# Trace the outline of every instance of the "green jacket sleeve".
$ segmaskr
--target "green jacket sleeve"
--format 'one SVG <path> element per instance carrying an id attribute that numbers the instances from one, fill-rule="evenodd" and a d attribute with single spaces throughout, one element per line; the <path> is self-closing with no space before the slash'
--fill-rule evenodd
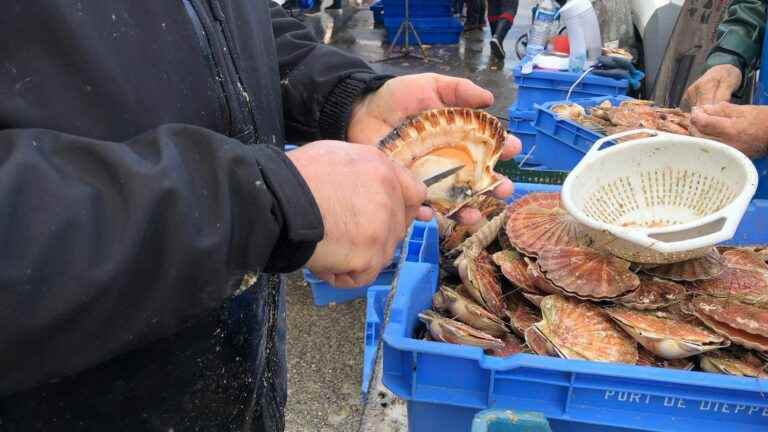
<path id="1" fill-rule="evenodd" d="M 707 58 L 706 67 L 710 68 L 716 65 L 725 64 L 730 64 L 740 68 L 744 77 L 755 68 L 759 60 L 766 18 L 766 0 L 732 0 L 728 9 L 726 18 L 718 27 L 716 44 Z M 746 81 L 742 80 L 742 88 Z"/>

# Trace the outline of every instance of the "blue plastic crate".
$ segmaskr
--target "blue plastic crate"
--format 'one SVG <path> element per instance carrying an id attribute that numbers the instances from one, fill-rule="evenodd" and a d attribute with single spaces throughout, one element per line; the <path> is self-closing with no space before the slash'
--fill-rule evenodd
<path id="1" fill-rule="evenodd" d="M 412 18 L 411 21 L 417 32 L 422 43 L 428 45 L 449 45 L 458 44 L 463 27 L 459 20 L 452 16 L 440 18 Z M 392 44 L 402 21 L 402 17 L 396 18 L 390 18 L 385 15 L 384 24 L 386 31 L 386 44 Z M 416 36 L 411 32 L 409 32 L 409 40 L 412 44 L 416 44 Z M 397 41 L 397 46 L 403 45 L 405 36 L 401 35 Z"/>
<path id="2" fill-rule="evenodd" d="M 519 111 L 514 109 L 512 105 L 508 110 L 509 123 L 507 128 L 508 132 L 512 134 L 520 140 L 522 145 L 522 152 L 514 159 L 518 162 L 525 159 L 525 164 L 527 168 L 537 168 L 543 164 L 534 157 L 533 151 L 536 145 L 536 139 L 537 131 L 534 125 L 536 115 L 536 111 Z"/>
<path id="3" fill-rule="evenodd" d="M 658 431 L 734 432 L 768 430 L 768 380 L 646 367 L 589 362 L 523 354 L 502 358 L 486 356 L 480 348 L 412 339 L 412 335 L 418 323 L 418 313 L 430 307 L 432 294 L 436 290 L 439 276 L 437 225 L 433 222 L 423 226 L 415 226 L 407 240 L 388 322 L 383 334 L 383 382 L 390 390 L 407 401 L 409 431 L 463 432 L 470 430 L 474 415 L 485 409 L 509 409 L 538 412 L 547 417 L 553 431 L 610 431 L 635 430 Z M 731 244 L 768 244 L 768 202 L 756 199 L 750 206 Z M 558 189 L 551 186 L 517 184 L 516 197 L 532 191 Z"/>
<path id="4" fill-rule="evenodd" d="M 536 70 L 529 74 L 522 75 L 522 68 L 519 64 L 513 71 L 515 82 L 518 88 L 517 98 L 514 109 L 521 110 L 533 110 L 537 104 L 568 99 L 569 90 L 582 74 L 569 72 Z M 604 96 L 615 96 L 626 95 L 628 88 L 628 81 L 615 79 L 589 74 L 575 87 L 570 99 L 580 99 Z"/>
<path id="5" fill-rule="evenodd" d="M 365 332 L 364 337 L 363 372 L 361 390 L 361 395 L 364 399 L 368 392 L 372 375 L 375 365 L 378 344 L 381 338 L 381 328 L 384 318 L 385 304 L 391 287 L 388 285 L 384 286 L 373 286 L 367 291 Z"/>
<path id="6" fill-rule="evenodd" d="M 452 8 L 453 4 L 451 0 L 413 0 L 408 3 L 410 8 L 409 13 L 411 18 L 444 18 L 453 16 L 453 12 Z M 405 0 L 381 0 L 383 5 L 385 18 L 402 19 L 405 13 Z"/>
<path id="7" fill-rule="evenodd" d="M 372 4 L 369 8 L 373 15 L 374 25 L 383 25 L 384 21 L 384 4 L 382 0 L 378 0 Z"/>
<path id="8" fill-rule="evenodd" d="M 555 104 L 564 103 L 560 101 L 553 101 L 536 106 L 534 126 L 537 132 L 536 139 L 536 147 L 533 154 L 536 160 L 546 165 L 552 169 L 569 171 L 574 168 L 597 140 L 604 136 L 570 120 L 557 117 L 550 109 Z M 587 109 L 597 105 L 607 100 L 616 105 L 631 98 L 624 96 L 617 97 L 602 97 L 572 100 Z"/>
<path id="9" fill-rule="evenodd" d="M 316 306 L 326 306 L 332 303 L 339 304 L 351 301 L 360 298 L 365 298 L 369 289 L 374 286 L 391 286 L 398 268 L 402 246 L 402 242 L 397 248 L 393 257 L 391 264 L 382 270 L 375 281 L 371 284 L 363 287 L 352 289 L 336 288 L 318 278 L 309 270 L 303 269 L 304 280 L 311 286 L 314 301 Z"/>

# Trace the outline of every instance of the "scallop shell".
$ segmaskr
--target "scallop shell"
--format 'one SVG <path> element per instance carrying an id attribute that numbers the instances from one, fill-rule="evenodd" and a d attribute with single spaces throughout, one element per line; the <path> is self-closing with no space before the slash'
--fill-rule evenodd
<path id="1" fill-rule="evenodd" d="M 526 330 L 532 326 L 537 322 L 541 320 L 541 315 L 528 305 L 526 301 L 514 295 L 506 296 L 505 302 L 507 307 L 507 315 L 510 327 L 512 328 L 513 332 L 520 336 L 524 336 Z"/>
<path id="2" fill-rule="evenodd" d="M 467 258 L 466 270 L 460 273 L 460 275 L 467 290 L 475 301 L 492 313 L 498 317 L 503 319 L 505 316 L 505 306 L 503 302 L 502 291 L 500 281 L 494 264 L 489 254 L 483 250 L 476 251 Z"/>
<path id="3" fill-rule="evenodd" d="M 686 297 L 687 292 L 684 286 L 674 282 L 654 277 L 644 276 L 640 276 L 640 285 L 637 289 L 626 295 L 616 299 L 617 303 L 633 309 L 642 310 L 659 309 L 667 307 L 682 300 Z"/>
<path id="4" fill-rule="evenodd" d="M 553 284 L 550 280 L 545 277 L 537 263 L 531 260 L 526 259 L 528 266 L 528 272 L 533 282 L 533 284 L 537 291 L 535 292 L 531 292 L 531 294 L 561 294 L 563 290 Z"/>
<path id="5" fill-rule="evenodd" d="M 631 336 L 644 347 L 658 356 L 668 360 L 685 358 L 727 346 L 731 344 L 723 337 L 704 328 L 671 319 L 659 317 L 651 313 L 636 311 L 621 307 L 606 309 L 606 313 L 615 321 Z"/>
<path id="6" fill-rule="evenodd" d="M 768 351 L 768 310 L 740 303 L 732 300 L 701 296 L 691 301 L 694 309 L 694 314 L 710 328 L 732 340 L 733 342 L 742 346 L 760 351 Z"/>
<path id="7" fill-rule="evenodd" d="M 710 279 L 716 277 L 725 270 L 724 259 L 714 247 L 710 253 L 702 257 L 680 262 L 657 266 L 653 266 L 641 265 L 642 272 L 655 276 L 676 281 L 693 281 Z"/>
<path id="8" fill-rule="evenodd" d="M 637 275 L 630 271 L 630 262 L 621 259 L 611 255 L 586 247 L 550 247 L 543 249 L 537 262 L 544 276 L 557 287 L 565 291 L 570 295 L 585 299 L 611 299 L 632 291 L 638 288 L 640 284 L 640 280 Z"/>
<path id="9" fill-rule="evenodd" d="M 556 349 L 552 344 L 535 326 L 531 326 L 525 331 L 524 338 L 527 346 L 533 353 L 544 356 L 558 356 Z"/>
<path id="10" fill-rule="evenodd" d="M 768 378 L 768 374 L 763 368 L 738 358 L 728 353 L 722 352 L 713 352 L 702 355 L 699 361 L 701 369 L 708 372 L 739 376 L 758 378 Z"/>
<path id="11" fill-rule="evenodd" d="M 729 250 L 723 253 L 723 257 L 726 263 L 729 267 L 747 270 L 754 270 L 768 273 L 768 265 L 762 258 L 760 254 L 751 249 L 743 248 L 738 248 Z"/>
<path id="12" fill-rule="evenodd" d="M 500 183 L 501 178 L 493 169 L 502 152 L 506 135 L 504 128 L 495 117 L 482 111 L 463 108 L 445 108 L 427 111 L 404 122 L 380 141 L 379 147 L 391 157 L 406 166 L 420 181 L 461 164 L 465 167 L 461 171 L 429 187 L 426 203 L 440 213 L 451 215 L 464 206 L 475 195 L 489 192 Z"/>
<path id="13" fill-rule="evenodd" d="M 507 209 L 508 217 L 506 228 L 506 233 L 513 246 L 523 253 L 529 256 L 538 256 L 541 250 L 549 246 L 573 246 L 588 245 L 590 240 L 586 231 L 561 205 L 559 193 L 532 193 L 512 203 Z"/>
<path id="14" fill-rule="evenodd" d="M 419 314 L 419 318 L 425 323 L 430 334 L 435 341 L 440 341 L 448 343 L 474 346 L 489 350 L 500 350 L 504 348 L 504 343 L 503 341 L 458 321 L 443 317 L 433 311 L 425 311 Z"/>
<path id="15" fill-rule="evenodd" d="M 488 352 L 489 355 L 499 357 L 507 357 L 518 353 L 523 352 L 523 345 L 514 335 L 509 334 L 504 337 L 503 341 L 504 345 L 502 349 L 495 349 Z"/>
<path id="16" fill-rule="evenodd" d="M 572 299 L 557 295 L 550 295 L 543 299 L 541 305 L 544 320 L 534 325 L 544 337 L 551 342 L 563 358 L 619 363 L 636 364 L 638 356 L 637 345 L 635 341 L 621 330 L 617 326 L 602 310 L 593 304 Z"/>
<path id="17" fill-rule="evenodd" d="M 640 345 L 638 349 L 638 359 L 637 366 L 645 366 L 663 368 L 685 370 L 691 370 L 695 367 L 695 363 L 687 359 L 667 360 L 660 358 Z"/>
<path id="18" fill-rule="evenodd" d="M 516 287 L 526 292 L 538 293 L 538 289 L 535 287 L 534 282 L 528 270 L 528 265 L 521 255 L 512 250 L 505 250 L 495 253 L 492 257 L 495 264 L 499 266 L 503 275 Z"/>
<path id="19" fill-rule="evenodd" d="M 433 296 L 433 309 L 443 312 L 452 318 L 471 326 L 476 329 L 495 337 L 503 337 L 510 332 L 502 320 L 489 312 L 484 308 L 458 292 L 447 286 L 443 285 L 438 289 Z"/>
<path id="20" fill-rule="evenodd" d="M 749 304 L 763 305 L 768 303 L 768 273 L 762 271 L 758 269 L 749 269 L 741 267 L 733 267 L 729 263 L 723 272 L 715 278 L 707 280 L 694 282 L 695 291 L 711 296 L 721 298 L 727 298 Z"/>

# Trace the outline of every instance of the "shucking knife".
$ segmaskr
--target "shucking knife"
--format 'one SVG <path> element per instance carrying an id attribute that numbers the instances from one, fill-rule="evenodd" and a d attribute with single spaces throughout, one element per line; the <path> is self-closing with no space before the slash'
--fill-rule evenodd
<path id="1" fill-rule="evenodd" d="M 442 172 L 427 178 L 422 181 L 427 187 L 429 187 L 448 177 L 449 177 L 464 168 L 464 165 L 461 165 L 454 167 Z"/>

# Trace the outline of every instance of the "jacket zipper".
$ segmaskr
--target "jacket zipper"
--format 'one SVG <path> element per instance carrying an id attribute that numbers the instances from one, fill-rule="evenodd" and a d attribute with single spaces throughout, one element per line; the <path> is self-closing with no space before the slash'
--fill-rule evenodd
<path id="1" fill-rule="evenodd" d="M 255 124 L 250 102 L 250 98 L 236 70 L 235 63 L 226 39 L 223 20 L 223 13 L 218 3 L 202 0 L 182 0 L 186 10 L 190 17 L 194 28 L 199 34 L 202 47 L 205 55 L 211 64 L 214 77 L 219 83 L 224 101 L 224 120 L 228 130 L 228 135 L 238 139 L 247 144 L 251 144 L 256 142 Z M 217 11 L 220 16 L 216 17 Z"/>

